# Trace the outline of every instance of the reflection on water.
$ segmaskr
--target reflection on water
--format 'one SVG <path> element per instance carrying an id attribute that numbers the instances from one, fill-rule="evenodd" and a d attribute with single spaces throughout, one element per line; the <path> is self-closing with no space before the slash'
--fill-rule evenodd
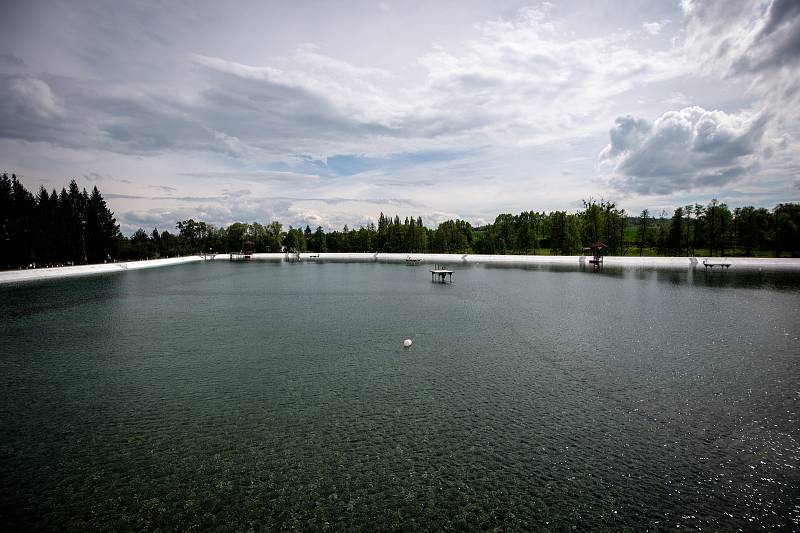
<path id="1" fill-rule="evenodd" d="M 455 266 L 454 284 L 433 284 L 425 267 L 371 263 L 213 262 L 146 271 L 0 287 L 0 521 L 5 529 L 254 529 L 298 529 L 597 530 L 696 528 L 706 530 L 798 529 L 797 491 L 800 454 L 797 425 L 800 280 L 791 274 L 735 271 L 705 275 L 701 270 L 612 269 L 594 272 L 556 266 Z M 413 338 L 411 350 L 401 347 L 404 338 Z"/>
<path id="2" fill-rule="evenodd" d="M 572 265 L 550 264 L 487 264 L 475 266 L 479 268 L 502 269 L 571 273 L 579 272 L 598 276 L 629 279 L 661 281 L 671 283 L 715 287 L 726 287 L 764 289 L 793 290 L 800 288 L 800 273 L 789 271 L 775 271 L 744 268 L 722 271 L 706 271 L 702 267 L 688 268 L 625 267 L 605 265 L 597 269 L 587 264 Z"/>

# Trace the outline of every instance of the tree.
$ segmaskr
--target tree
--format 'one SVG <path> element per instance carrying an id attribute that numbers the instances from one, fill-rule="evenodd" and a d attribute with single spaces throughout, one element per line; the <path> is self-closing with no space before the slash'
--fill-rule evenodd
<path id="1" fill-rule="evenodd" d="M 284 239 L 284 246 L 287 252 L 302 252 L 307 250 L 305 238 L 303 232 L 299 228 L 295 229 L 290 226 Z"/>
<path id="2" fill-rule="evenodd" d="M 738 242 L 744 250 L 745 256 L 754 256 L 754 250 L 764 250 L 768 245 L 769 239 L 770 213 L 764 208 L 757 209 L 751 205 L 747 207 L 734 209 L 735 219 L 735 226 Z"/>
<path id="3" fill-rule="evenodd" d="M 541 238 L 545 217 L 544 213 L 530 212 L 530 227 L 529 231 L 530 235 L 530 240 L 533 250 L 533 255 L 536 255 L 537 249 L 540 245 Z"/>
<path id="4" fill-rule="evenodd" d="M 267 247 L 269 252 L 282 252 L 283 240 L 285 235 L 282 229 L 283 227 L 281 223 L 277 221 L 272 221 L 266 226 L 267 240 Z"/>
<path id="5" fill-rule="evenodd" d="M 13 201 L 11 180 L 5 172 L 0 178 L 0 269 L 10 268 L 13 264 L 11 250 L 11 235 L 12 231 L 11 218 Z"/>
<path id="6" fill-rule="evenodd" d="M 318 226 L 310 239 L 309 248 L 311 250 L 318 253 L 324 253 L 328 251 L 326 235 L 322 227 Z"/>
<path id="7" fill-rule="evenodd" d="M 32 244 L 36 236 L 36 202 L 33 196 L 17 178 L 15 174 L 11 174 L 11 198 L 9 213 L 9 249 L 12 265 L 28 266 L 34 260 L 33 248 Z"/>
<path id="8" fill-rule="evenodd" d="M 37 207 L 37 218 L 35 226 L 36 233 L 34 238 L 33 249 L 35 262 L 39 265 L 46 265 L 52 263 L 56 255 L 58 231 L 57 217 L 58 215 L 58 195 L 54 192 L 52 200 L 51 197 L 45 188 L 41 186 L 35 200 Z"/>
<path id="9" fill-rule="evenodd" d="M 615 203 L 602 199 L 598 201 L 591 198 L 587 200 L 582 200 L 584 209 L 579 215 L 582 231 L 581 239 L 584 246 L 588 246 L 596 242 L 602 242 L 608 246 L 607 253 L 612 254 L 624 255 L 625 251 L 624 242 L 624 236 L 626 221 L 625 211 L 617 208 Z"/>
<path id="10" fill-rule="evenodd" d="M 227 249 L 232 252 L 249 251 L 249 249 L 253 244 L 249 242 L 248 235 L 248 225 L 236 222 L 227 227 Z"/>
<path id="11" fill-rule="evenodd" d="M 683 207 L 678 207 L 675 211 L 670 224 L 667 241 L 667 245 L 672 254 L 677 256 L 681 255 L 683 240 Z"/>
<path id="12" fill-rule="evenodd" d="M 583 223 L 583 230 L 582 241 L 585 246 L 591 245 L 593 243 L 606 239 L 606 235 L 601 235 L 601 230 L 605 224 L 604 202 L 598 203 L 592 198 L 588 200 L 582 200 L 584 210 L 580 213 Z"/>
<path id="13" fill-rule="evenodd" d="M 474 241 L 474 232 L 471 226 L 468 222 L 461 220 L 448 220 L 440 224 L 435 231 L 433 241 L 433 249 L 441 253 L 467 253 L 472 251 L 471 246 Z"/>
<path id="14" fill-rule="evenodd" d="M 551 235 L 550 240 L 551 253 L 554 251 L 561 255 L 571 255 L 577 252 L 581 246 L 581 237 L 582 229 L 579 216 L 574 215 L 570 215 L 563 211 L 555 211 L 550 214 Z"/>
<path id="15" fill-rule="evenodd" d="M 641 257 L 643 253 L 643 249 L 648 240 L 648 233 L 649 211 L 645 208 L 641 213 L 639 220 L 639 229 L 638 233 L 639 247 L 639 256 Z"/>
<path id="16" fill-rule="evenodd" d="M 249 226 L 249 236 L 253 243 L 253 251 L 260 253 L 267 251 L 267 246 L 268 236 L 266 227 L 257 222 L 252 222 Z"/>
<path id="17" fill-rule="evenodd" d="M 86 263 L 85 232 L 85 219 L 86 199 L 79 189 L 74 179 L 70 181 L 67 191 L 62 189 L 59 199 L 59 205 L 61 213 L 61 219 L 64 236 L 64 252 L 65 260 L 74 263 Z"/>
<path id="18" fill-rule="evenodd" d="M 717 255 L 721 256 L 725 255 L 726 239 L 728 238 L 732 219 L 732 215 L 726 204 L 720 203 L 717 199 L 713 199 L 706 208 L 704 215 L 709 247 L 709 255 L 713 256 Z"/>
<path id="19" fill-rule="evenodd" d="M 703 228 L 705 209 L 701 204 L 695 202 L 693 212 L 695 216 L 694 221 L 694 228 L 693 228 L 690 251 L 691 255 L 695 255 L 695 251 L 697 247 L 698 240 L 698 236 L 700 236 L 704 233 Z"/>
<path id="20" fill-rule="evenodd" d="M 108 208 L 106 202 L 95 185 L 87 202 L 86 209 L 86 244 L 87 258 L 89 262 L 101 262 L 110 259 L 113 246 L 120 234 L 118 226 L 112 212 Z"/>
<path id="21" fill-rule="evenodd" d="M 774 208 L 776 244 L 776 256 L 780 256 L 782 252 L 789 252 L 792 257 L 796 257 L 800 256 L 800 204 L 786 203 L 788 204 L 780 204 Z"/>
<path id="22" fill-rule="evenodd" d="M 129 252 L 128 253 L 130 258 L 139 260 L 144 259 L 148 259 L 154 256 L 156 252 L 155 244 L 150 239 L 144 229 L 140 228 L 133 234 L 130 240 Z"/>

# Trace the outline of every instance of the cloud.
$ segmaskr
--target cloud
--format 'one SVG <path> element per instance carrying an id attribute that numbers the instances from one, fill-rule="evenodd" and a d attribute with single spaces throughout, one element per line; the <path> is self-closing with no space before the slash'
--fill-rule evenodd
<path id="1" fill-rule="evenodd" d="M 230 179 L 254 182 L 313 182 L 319 180 L 319 176 L 315 174 L 311 174 L 285 171 L 217 171 L 195 172 L 183 172 L 178 175 L 198 178 L 217 179 Z"/>
<path id="2" fill-rule="evenodd" d="M 701 63 L 707 71 L 729 77 L 744 79 L 750 83 L 750 90 L 773 101 L 796 101 L 800 96 L 797 67 L 800 62 L 800 3 L 795 0 L 736 0 L 712 2 L 693 0 L 683 0 L 682 5 L 686 23 L 686 47 Z"/>
<path id="3" fill-rule="evenodd" d="M 108 199 L 147 199 L 147 200 L 151 199 L 150 197 L 138 195 L 134 195 L 114 193 L 104 193 L 103 196 Z"/>
<path id="4" fill-rule="evenodd" d="M 601 158 L 606 159 L 617 157 L 630 151 L 632 147 L 640 146 L 652 129 L 651 125 L 644 119 L 628 116 L 616 118 L 615 125 L 609 132 L 611 142 L 604 150 L 601 154 Z"/>
<path id="5" fill-rule="evenodd" d="M 612 164 L 615 174 L 612 184 L 617 190 L 642 194 L 668 194 L 706 187 L 718 187 L 732 182 L 758 165 L 764 135 L 769 116 L 746 113 L 730 114 L 720 111 L 711 111 L 698 107 L 688 107 L 680 110 L 665 113 L 651 124 L 645 120 L 628 116 L 618 118 L 610 132 L 610 143 L 601 154 L 601 159 Z"/>
<path id="6" fill-rule="evenodd" d="M 245 13 L 208 3 L 196 11 L 145 2 L 108 11 L 93 5 L 36 7 L 29 12 L 19 9 L 0 39 L 5 56 L 0 58 L 0 155 L 7 166 L 54 181 L 96 170 L 113 183 L 131 182 L 147 190 L 121 186 L 116 192 L 142 194 L 142 198 L 117 198 L 121 210 L 145 217 L 170 209 L 197 208 L 220 224 L 229 219 L 278 216 L 293 224 L 324 217 L 332 224 L 360 219 L 376 210 L 409 207 L 422 213 L 460 213 L 491 220 L 499 210 L 562 208 L 577 194 L 590 195 L 598 182 L 595 156 L 608 142 L 600 169 L 619 187 L 634 191 L 678 191 L 713 183 L 744 184 L 743 176 L 769 177 L 784 192 L 796 174 L 796 142 L 781 150 L 775 138 L 800 139 L 796 45 L 797 3 L 780 0 L 684 0 L 682 17 L 674 1 L 639 13 L 587 6 L 598 17 L 574 18 L 568 3 L 514 10 L 484 2 L 462 4 L 457 11 L 416 1 L 385 14 L 380 7 L 322 6 L 309 12 L 287 4 L 262 3 Z M 708 110 L 707 126 L 683 111 L 694 103 Z M 226 188 L 251 187 L 253 192 L 217 201 Z M 418 19 L 399 35 L 397 22 Z M 604 135 L 618 117 L 609 139 Z"/>
<path id="7" fill-rule="evenodd" d="M 53 92 L 49 85 L 40 79 L 32 78 L 17 78 L 11 80 L 9 86 L 9 93 L 21 111 L 31 114 L 39 118 L 48 119 L 61 117 L 63 114 L 60 103 Z"/>
<path id="8" fill-rule="evenodd" d="M 18 67 L 24 65 L 24 61 L 16 55 L 11 54 L 7 54 L 3 53 L 5 54 L 0 54 L 0 64 L 3 64 L 14 67 Z"/>
<path id="9" fill-rule="evenodd" d="M 106 180 L 106 177 L 104 175 L 94 172 L 87 172 L 89 173 L 84 173 L 82 177 L 88 181 L 91 182 L 101 182 Z"/>
<path id="10" fill-rule="evenodd" d="M 664 20 L 657 22 L 646 22 L 642 24 L 643 30 L 647 33 L 654 36 L 660 34 L 662 30 L 670 21 L 668 20 Z"/>
<path id="11" fill-rule="evenodd" d="M 189 218 L 203 220 L 217 226 L 227 226 L 234 222 L 248 222 L 257 221 L 263 223 L 276 219 L 287 225 L 298 227 L 321 225 L 326 228 L 341 228 L 344 224 L 365 223 L 376 220 L 378 211 L 390 207 L 401 209 L 415 209 L 416 215 L 422 206 L 413 200 L 405 198 L 337 197 L 315 197 L 255 196 L 249 190 L 227 191 L 216 197 L 146 196 L 110 193 L 103 195 L 109 200 L 136 200 L 146 208 L 121 210 L 116 215 L 124 232 L 129 234 L 141 227 L 173 228 L 177 221 Z M 350 214 L 350 209 L 368 206 L 365 214 L 354 217 Z M 171 201 L 190 205 L 172 205 Z M 161 203 L 157 206 L 152 205 L 153 200 Z"/>
<path id="12" fill-rule="evenodd" d="M 50 76 L 38 86 L 38 114 L 56 117 L 59 108 L 55 99 L 47 106 L 48 82 L 66 102 L 73 135 L 64 135 L 65 123 L 59 128 L 39 123 L 23 124 L 6 133 L 8 137 L 44 141 L 61 146 L 142 155 L 191 151 L 217 154 L 250 162 L 302 153 L 321 160 L 338 155 L 357 154 L 372 156 L 434 150 L 468 150 L 488 146 L 526 146 L 544 143 L 589 131 L 600 132 L 603 123 L 597 120 L 613 98 L 643 84 L 670 79 L 686 71 L 679 60 L 668 52 L 641 49 L 621 34 L 579 39 L 552 20 L 547 5 L 537 9 L 522 9 L 514 17 L 494 19 L 476 26 L 477 37 L 458 46 L 436 46 L 419 58 L 414 68 L 422 74 L 409 77 L 378 67 L 358 65 L 326 54 L 314 45 L 301 45 L 287 56 L 266 56 L 259 66 L 199 53 L 185 56 L 193 82 L 176 91 L 167 84 L 118 83 L 111 79 L 87 79 Z"/>

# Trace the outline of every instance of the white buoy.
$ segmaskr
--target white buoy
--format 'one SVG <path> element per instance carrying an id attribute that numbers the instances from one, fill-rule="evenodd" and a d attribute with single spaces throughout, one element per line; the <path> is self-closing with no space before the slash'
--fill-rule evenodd
<path id="1" fill-rule="evenodd" d="M 403 342 L 404 347 L 407 348 L 411 347 L 412 343 L 412 340 L 410 339 L 405 339 Z"/>

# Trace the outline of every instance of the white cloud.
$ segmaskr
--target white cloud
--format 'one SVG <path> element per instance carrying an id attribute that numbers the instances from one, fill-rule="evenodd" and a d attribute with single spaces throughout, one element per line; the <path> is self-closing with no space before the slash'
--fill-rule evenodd
<path id="1" fill-rule="evenodd" d="M 48 84 L 39 79 L 33 78 L 18 78 L 10 80 L 9 87 L 10 96 L 14 99 L 18 107 L 23 113 L 27 113 L 41 119 L 51 119 L 60 118 L 64 115 L 61 103 Z"/>
<path id="2" fill-rule="evenodd" d="M 153 154 L 174 151 L 216 152 L 235 159 L 252 161 L 302 154 L 320 159 L 337 154 L 379 155 L 435 149 L 473 149 L 489 146 L 523 148 L 601 132 L 613 115 L 614 99 L 645 85 L 676 78 L 687 72 L 687 66 L 670 50 L 648 50 L 631 41 L 629 32 L 589 38 L 575 36 L 550 14 L 554 7 L 544 4 L 538 8 L 525 8 L 510 18 L 496 18 L 475 26 L 476 38 L 460 44 L 432 48 L 413 65 L 423 76 L 402 76 L 399 71 L 361 65 L 324 53 L 319 46 L 307 43 L 297 46 L 293 54 L 265 56 L 257 66 L 198 52 L 187 57 L 194 66 L 192 83 L 181 84 L 182 91 L 173 91 L 169 85 L 116 83 L 108 80 L 52 79 L 68 99 L 79 133 L 70 137 L 36 123 L 20 126 L 6 136 L 77 147 L 80 143 L 118 153 Z M 36 103 L 37 112 L 56 117 L 60 107 L 45 81 L 14 89 Z"/>
<path id="3" fill-rule="evenodd" d="M 719 187 L 737 180 L 746 172 L 756 169 L 761 156 L 762 142 L 768 117 L 745 112 L 734 114 L 694 107 L 688 107 L 681 110 L 666 112 L 651 124 L 645 120 L 628 117 L 619 117 L 610 133 L 611 142 L 601 154 L 601 158 L 614 164 L 615 177 L 612 184 L 619 190 L 642 194 L 665 194 L 707 187 Z"/>
<path id="4" fill-rule="evenodd" d="M 514 11 L 514 4 L 468 3 L 456 12 L 437 3 L 387 3 L 391 14 L 381 7 L 324 6 L 302 17 L 292 4 L 259 3 L 247 17 L 211 2 L 192 12 L 145 2 L 121 8 L 112 20 L 103 10 L 77 6 L 33 9 L 46 25 L 21 22 L 0 33 L 4 53 L 0 60 L 0 156 L 8 168 L 61 183 L 65 176 L 115 175 L 130 182 L 116 189 L 123 211 L 151 217 L 151 208 L 179 215 L 186 206 L 160 199 L 158 208 L 145 204 L 139 188 L 157 185 L 175 188 L 175 198 L 209 198 L 245 180 L 254 191 L 247 201 L 210 202 L 207 215 L 220 223 L 229 218 L 280 216 L 290 223 L 324 219 L 338 225 L 384 210 L 404 209 L 433 216 L 456 214 L 491 220 L 499 211 L 562 208 L 604 186 L 628 187 L 630 196 L 743 185 L 743 176 L 784 192 L 797 174 L 798 143 L 778 139 L 800 139 L 797 0 L 683 1 L 684 19 L 670 2 L 653 9 L 612 10 L 613 1 L 586 7 L 597 16 L 578 16 L 566 2 Z M 596 158 L 616 117 L 620 117 L 598 168 Z M 334 169 L 336 155 L 356 161 L 348 170 Z M 420 21 L 397 33 L 398 21 Z M 144 30 L 163 37 L 141 42 Z M 440 161 L 426 152 L 445 154 Z"/>
<path id="5" fill-rule="evenodd" d="M 654 36 L 660 34 L 664 27 L 671 21 L 667 20 L 663 20 L 658 22 L 646 22 L 642 24 L 643 30 L 647 33 Z"/>
<path id="6" fill-rule="evenodd" d="M 274 182 L 272 181 L 297 183 L 300 182 L 315 182 L 319 181 L 319 176 L 315 174 L 308 174 L 285 171 L 201 171 L 199 172 L 181 172 L 180 175 L 199 178 L 226 179 L 240 180 L 256 182 Z"/>

